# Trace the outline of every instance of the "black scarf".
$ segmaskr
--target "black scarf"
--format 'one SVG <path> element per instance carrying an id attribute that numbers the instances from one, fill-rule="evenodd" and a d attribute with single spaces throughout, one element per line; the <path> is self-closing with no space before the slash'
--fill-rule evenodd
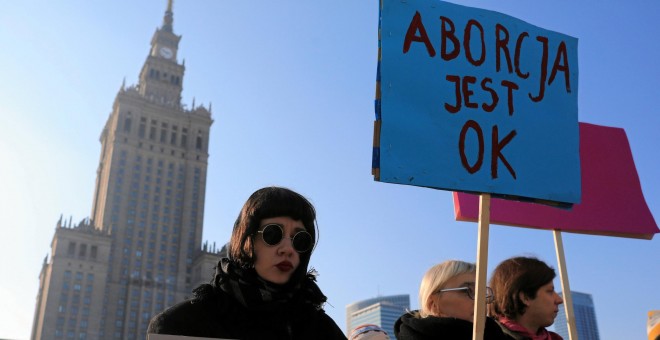
<path id="1" fill-rule="evenodd" d="M 218 262 L 215 275 L 210 284 L 204 284 L 193 290 L 194 299 L 203 299 L 220 290 L 233 297 L 242 305 L 248 309 L 254 311 L 263 310 L 261 311 L 284 309 L 302 305 L 311 306 L 317 310 L 322 308 L 327 299 L 315 282 L 315 270 L 311 270 L 301 279 L 295 280 L 294 275 L 287 284 L 280 285 L 263 280 L 253 268 L 244 268 L 227 258 L 223 258 Z"/>
<path id="2" fill-rule="evenodd" d="M 402 340 L 407 340 L 411 339 L 418 340 L 435 340 L 439 339 L 462 340 L 470 340 L 473 336 L 473 323 L 465 320 L 448 317 L 434 317 L 436 316 L 421 317 L 419 311 L 413 311 L 403 314 L 396 322 L 394 328 L 394 332 L 397 339 Z M 512 340 L 514 339 L 504 334 L 502 330 L 492 318 L 486 317 L 483 340 Z"/>

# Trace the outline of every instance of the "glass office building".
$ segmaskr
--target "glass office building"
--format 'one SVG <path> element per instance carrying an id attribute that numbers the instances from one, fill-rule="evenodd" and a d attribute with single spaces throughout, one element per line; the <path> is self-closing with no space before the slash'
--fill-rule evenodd
<path id="1" fill-rule="evenodd" d="M 387 331 L 392 339 L 394 336 L 394 324 L 398 318 L 410 308 L 410 297 L 407 295 L 382 296 L 355 302 L 346 307 L 347 322 L 346 320 L 347 329 L 346 334 L 350 334 L 353 329 L 362 324 L 375 324 Z"/>
<path id="2" fill-rule="evenodd" d="M 590 294 L 573 291 L 571 291 L 577 334 L 580 340 L 600 340 L 597 324 L 594 305 L 592 297 Z M 557 333 L 565 339 L 569 340 L 569 335 L 566 315 L 563 306 L 560 306 L 559 312 L 555 320 L 554 326 Z"/>

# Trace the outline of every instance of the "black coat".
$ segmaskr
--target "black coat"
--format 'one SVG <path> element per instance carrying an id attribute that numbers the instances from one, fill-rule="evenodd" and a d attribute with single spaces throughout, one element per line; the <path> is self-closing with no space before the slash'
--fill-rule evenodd
<path id="1" fill-rule="evenodd" d="M 395 337 L 399 340 L 440 340 L 444 339 L 451 340 L 471 340 L 473 335 L 473 323 L 462 319 L 439 317 L 430 316 L 422 319 L 417 312 L 403 314 L 396 322 L 394 328 Z M 505 334 L 497 323 L 492 318 L 486 318 L 484 333 L 484 340 L 511 340 L 514 339 Z"/>
<path id="2" fill-rule="evenodd" d="M 346 337 L 332 319 L 324 312 L 309 305 L 304 308 L 288 306 L 280 306 L 274 309 L 256 310 L 249 310 L 243 306 L 232 297 L 221 291 L 217 291 L 213 296 L 199 300 L 188 300 L 174 306 L 155 316 L 149 325 L 148 333 L 249 340 L 254 339 L 285 339 L 289 340 L 318 339 L 346 339 Z"/>

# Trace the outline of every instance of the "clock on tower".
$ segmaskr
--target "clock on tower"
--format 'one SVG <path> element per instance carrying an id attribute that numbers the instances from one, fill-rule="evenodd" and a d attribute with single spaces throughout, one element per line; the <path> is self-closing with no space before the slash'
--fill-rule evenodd
<path id="1" fill-rule="evenodd" d="M 170 59 L 173 57 L 173 51 L 168 47 L 162 47 L 159 49 L 159 53 L 163 58 Z"/>

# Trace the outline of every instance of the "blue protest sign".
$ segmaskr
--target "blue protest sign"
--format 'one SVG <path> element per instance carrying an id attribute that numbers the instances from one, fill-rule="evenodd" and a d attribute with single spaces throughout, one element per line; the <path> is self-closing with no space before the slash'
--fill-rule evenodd
<path id="1" fill-rule="evenodd" d="M 496 196 L 512 196 L 522 199 L 554 202 L 562 206 L 580 202 L 580 167 L 577 105 L 578 91 L 577 39 L 532 25 L 501 13 L 430 0 L 383 0 L 381 4 L 379 60 L 373 164 L 375 179 L 384 182 L 460 191 L 491 193 Z"/>

